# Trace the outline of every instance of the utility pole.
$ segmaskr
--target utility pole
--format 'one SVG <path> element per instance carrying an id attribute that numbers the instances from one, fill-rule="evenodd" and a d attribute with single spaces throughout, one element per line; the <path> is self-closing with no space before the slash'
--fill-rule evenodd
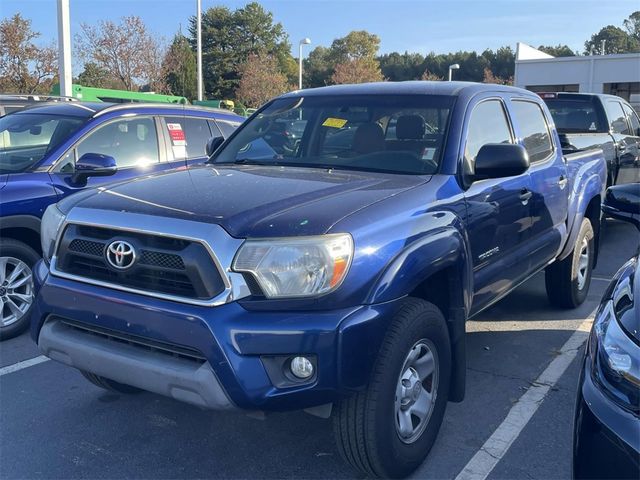
<path id="1" fill-rule="evenodd" d="M 65 96 L 72 96 L 72 74 L 71 57 L 70 24 L 69 0 L 58 0 L 57 5 L 58 39 L 58 56 L 60 91 L 60 95 Z"/>
<path id="2" fill-rule="evenodd" d="M 203 101 L 203 84 L 202 61 L 202 15 L 201 0 L 197 0 L 197 97 L 199 101 Z"/>

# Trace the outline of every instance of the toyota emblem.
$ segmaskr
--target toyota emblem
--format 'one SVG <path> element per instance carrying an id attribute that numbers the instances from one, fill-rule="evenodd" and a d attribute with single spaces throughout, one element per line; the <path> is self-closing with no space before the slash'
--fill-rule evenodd
<path id="1" fill-rule="evenodd" d="M 134 263 L 136 259 L 136 253 L 134 247 L 129 243 L 125 241 L 117 240 L 108 245 L 106 252 L 106 259 L 109 265 L 114 268 L 120 270 L 125 270 L 131 267 Z"/>

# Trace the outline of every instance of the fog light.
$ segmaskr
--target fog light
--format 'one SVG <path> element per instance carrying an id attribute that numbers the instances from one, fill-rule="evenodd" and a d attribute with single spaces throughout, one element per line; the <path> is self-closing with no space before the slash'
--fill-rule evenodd
<path id="1" fill-rule="evenodd" d="M 311 377 L 314 373 L 314 369 L 313 365 L 309 359 L 301 356 L 296 356 L 291 361 L 290 368 L 293 375 L 298 378 L 303 379 L 307 379 Z"/>

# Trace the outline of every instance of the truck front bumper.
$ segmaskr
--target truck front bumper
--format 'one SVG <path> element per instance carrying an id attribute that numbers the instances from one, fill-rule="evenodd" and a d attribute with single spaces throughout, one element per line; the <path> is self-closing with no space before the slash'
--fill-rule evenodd
<path id="1" fill-rule="evenodd" d="M 51 276 L 42 261 L 34 269 L 34 280 L 38 294 L 32 310 L 31 334 L 42 352 L 54 360 L 113 380 L 212 409 L 294 410 L 330 403 L 366 385 L 388 323 L 398 306 L 399 301 L 328 311 L 259 311 L 246 309 L 236 301 L 217 307 L 194 306 L 105 288 Z M 311 359 L 316 371 L 310 379 L 298 380 L 287 371 L 289 359 L 300 354 Z"/>

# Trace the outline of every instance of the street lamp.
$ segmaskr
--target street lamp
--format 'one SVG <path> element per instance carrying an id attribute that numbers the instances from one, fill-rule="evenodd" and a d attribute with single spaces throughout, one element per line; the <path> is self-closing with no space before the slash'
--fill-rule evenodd
<path id="1" fill-rule="evenodd" d="M 453 70 L 457 70 L 461 67 L 460 66 L 459 64 L 453 64 L 449 66 L 448 73 L 448 81 L 452 81 L 452 76 Z"/>
<path id="2" fill-rule="evenodd" d="M 311 40 L 309 38 L 305 38 L 299 41 L 299 47 L 299 89 L 302 89 L 302 76 L 303 62 L 302 53 L 303 45 L 307 45 L 311 44 Z"/>

